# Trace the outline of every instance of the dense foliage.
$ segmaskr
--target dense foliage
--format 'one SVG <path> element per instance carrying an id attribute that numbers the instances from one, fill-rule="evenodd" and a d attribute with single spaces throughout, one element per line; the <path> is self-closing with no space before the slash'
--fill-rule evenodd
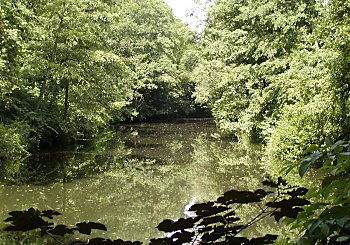
<path id="1" fill-rule="evenodd" d="M 270 0 L 262 1 L 218 0 L 209 13 L 207 24 L 201 39 L 202 54 L 199 64 L 194 70 L 196 85 L 196 100 L 211 109 L 217 123 L 224 132 L 234 134 L 240 138 L 246 138 L 265 142 L 267 146 L 268 159 L 274 163 L 294 161 L 301 156 L 303 150 L 313 143 L 321 143 L 326 135 L 336 137 L 348 134 L 348 102 L 349 38 L 348 34 L 349 26 L 349 1 L 278 1 Z"/>
<path id="2" fill-rule="evenodd" d="M 350 181 L 349 171 L 350 161 L 350 141 L 341 140 L 334 142 L 327 136 L 325 142 L 321 148 L 315 145 L 309 149 L 309 155 L 303 159 L 299 168 L 299 173 L 302 178 L 311 167 L 317 167 L 325 173 L 325 177 L 322 180 L 322 185 L 319 187 L 314 187 L 309 190 L 306 197 L 313 202 L 305 208 L 296 219 L 289 220 L 293 224 L 292 228 L 297 229 L 302 233 L 297 244 L 347 244 L 350 240 L 350 201 L 349 197 Z"/>
<path id="3" fill-rule="evenodd" d="M 348 138 L 349 130 L 349 81 L 350 49 L 349 22 L 350 2 L 346 0 L 314 1 L 264 1 L 218 0 L 210 10 L 208 20 L 200 43 L 202 52 L 199 64 L 194 70 L 196 85 L 196 101 L 210 108 L 217 123 L 223 132 L 234 135 L 239 138 L 263 142 L 265 146 L 266 163 L 276 172 L 283 170 L 291 171 L 308 152 L 316 149 L 302 161 L 299 172 L 302 177 L 310 166 L 318 167 L 324 176 L 322 186 L 314 188 L 307 195 L 313 203 L 294 221 L 294 226 L 304 233 L 298 243 L 303 244 L 332 244 L 349 243 L 349 186 L 348 182 L 349 162 L 348 157 L 349 145 L 348 141 L 338 141 L 334 144 L 330 139 Z"/>
<path id="4" fill-rule="evenodd" d="M 188 78 L 189 67 L 186 52 L 194 44 L 194 34 L 188 28 L 172 15 L 169 7 L 162 0 L 134 1 L 72 1 L 68 0 L 36 1 L 1 1 L 0 12 L 1 16 L 0 57 L 0 147 L 0 158 L 10 158 L 37 146 L 48 146 L 55 140 L 69 140 L 93 136 L 110 123 L 137 118 L 141 119 L 162 116 L 188 115 L 193 109 L 191 94 L 193 87 Z"/>
<path id="5" fill-rule="evenodd" d="M 311 150 L 320 149 L 303 160 L 299 172 L 302 177 L 313 163 L 325 171 L 326 176 L 321 187 L 307 194 L 315 202 L 295 220 L 296 227 L 306 223 L 301 229 L 306 231 L 299 243 L 312 243 L 333 244 L 349 240 L 349 205 L 348 194 L 349 142 L 343 141 L 333 142 L 329 139 L 347 138 L 350 131 L 349 111 L 350 79 L 350 0 L 317 0 L 263 0 L 258 2 L 251 0 L 218 0 L 212 3 L 203 33 L 197 36 L 171 14 L 170 8 L 161 0 L 134 1 L 130 0 L 51 0 L 0 1 L 0 161 L 24 155 L 38 147 L 47 147 L 58 142 L 65 142 L 94 136 L 109 124 L 126 120 L 139 120 L 189 115 L 195 108 L 193 97 L 200 106 L 208 107 L 222 132 L 239 138 L 264 143 L 266 164 L 271 164 L 273 170 L 289 169 Z"/>

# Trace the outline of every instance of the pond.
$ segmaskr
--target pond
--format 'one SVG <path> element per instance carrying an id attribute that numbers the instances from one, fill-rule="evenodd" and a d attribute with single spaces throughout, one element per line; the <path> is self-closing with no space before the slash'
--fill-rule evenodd
<path id="1" fill-rule="evenodd" d="M 34 207 L 41 210 L 50 209 L 56 210 L 64 214 L 56 219 L 57 223 L 72 224 L 82 221 L 90 221 L 101 222 L 107 226 L 108 231 L 97 235 L 111 238 L 147 242 L 150 238 L 161 237 L 165 234 L 154 228 L 164 219 L 176 219 L 184 217 L 186 205 L 215 199 L 224 192 L 231 189 L 252 190 L 256 189 L 264 178 L 265 172 L 259 160 L 259 146 L 248 146 L 233 142 L 229 139 L 220 138 L 212 121 L 204 119 L 189 119 L 173 123 L 148 123 L 115 125 L 109 131 L 92 141 L 82 141 L 72 146 L 61 146 L 50 152 L 41 152 L 22 162 L 13 163 L 3 166 L 1 177 L 4 184 L 0 186 L 0 216 L 2 220 L 8 217 L 7 212 L 14 210 L 22 210 Z M 262 224 L 265 228 L 260 232 L 265 233 L 269 224 Z"/>

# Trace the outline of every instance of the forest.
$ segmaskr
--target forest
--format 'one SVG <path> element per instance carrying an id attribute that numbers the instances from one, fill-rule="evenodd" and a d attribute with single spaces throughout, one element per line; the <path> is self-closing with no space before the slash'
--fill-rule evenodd
<path id="1" fill-rule="evenodd" d="M 169 6 L 162 0 L 18 0 L 0 1 L 0 171 L 8 173 L 12 162 L 26 158 L 42 150 L 86 140 L 97 138 L 112 125 L 127 123 L 152 122 L 166 122 L 181 118 L 209 117 L 213 119 L 221 137 L 237 143 L 258 145 L 262 148 L 260 157 L 273 178 L 283 177 L 295 185 L 302 177 L 319 171 L 320 186 L 310 188 L 305 197 L 311 202 L 296 216 L 287 218 L 287 223 L 299 231 L 299 236 L 276 240 L 281 244 L 348 244 L 350 240 L 350 70 L 350 0 L 261 0 L 221 0 L 211 1 L 203 31 L 196 33 L 174 16 Z"/>

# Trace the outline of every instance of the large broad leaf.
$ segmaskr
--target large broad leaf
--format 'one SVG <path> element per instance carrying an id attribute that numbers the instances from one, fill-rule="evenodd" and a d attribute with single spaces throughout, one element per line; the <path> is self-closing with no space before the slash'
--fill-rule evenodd
<path id="1" fill-rule="evenodd" d="M 226 232 L 214 232 L 216 231 L 213 232 L 204 234 L 201 238 L 202 241 L 205 242 L 209 243 L 210 242 L 214 242 L 218 240 L 226 235 Z"/>
<path id="2" fill-rule="evenodd" d="M 299 168 L 299 173 L 300 177 L 303 177 L 309 168 L 311 164 L 311 162 L 305 162 L 301 164 Z"/>
<path id="3" fill-rule="evenodd" d="M 185 219 L 183 218 L 178 219 L 180 220 L 175 221 L 167 219 L 162 221 L 158 226 L 157 225 L 158 230 L 166 232 L 171 232 L 180 230 L 184 230 L 189 228 L 193 228 L 195 222 L 193 218 L 189 218 Z"/>
<path id="4" fill-rule="evenodd" d="M 65 225 L 58 225 L 52 229 L 48 229 L 47 232 L 53 235 L 65 236 L 63 235 L 67 234 L 73 234 L 74 232 L 74 230 L 70 228 L 69 228 Z"/>
<path id="5" fill-rule="evenodd" d="M 198 210 L 195 212 L 197 216 L 195 219 L 197 221 L 201 219 L 202 218 L 214 215 L 221 213 L 230 209 L 231 208 L 229 208 L 225 206 L 214 206 L 208 209 Z"/>
<path id="6" fill-rule="evenodd" d="M 78 231 L 83 234 L 89 235 L 91 234 L 91 230 L 94 229 L 102 230 L 107 231 L 107 229 L 105 225 L 100 223 L 92 222 L 80 222 L 82 223 L 77 223 L 76 226 Z"/>
<path id="7" fill-rule="evenodd" d="M 183 232 L 178 232 L 173 234 L 171 237 L 171 238 L 176 240 L 177 243 L 188 243 L 192 241 L 195 236 L 195 233 L 194 232 L 182 231 Z"/>
<path id="8" fill-rule="evenodd" d="M 295 219 L 297 217 L 298 213 L 303 211 L 303 209 L 298 207 L 295 207 L 290 209 L 288 208 L 282 208 L 280 211 L 276 211 L 271 214 L 271 216 L 274 216 L 276 221 L 279 222 L 281 218 L 286 217 Z"/>
<path id="9" fill-rule="evenodd" d="M 225 224 L 226 223 L 226 219 L 224 217 L 220 216 L 213 216 L 215 217 L 210 217 L 204 218 L 202 222 L 199 224 L 202 225 L 206 226 L 210 224 L 221 223 Z"/>
<path id="10" fill-rule="evenodd" d="M 91 228 L 92 229 L 102 230 L 107 231 L 107 227 L 103 224 L 94 222 L 88 222 L 88 224 Z"/>
<path id="11" fill-rule="evenodd" d="M 241 245 L 245 244 L 249 244 L 249 240 L 247 238 L 241 237 L 231 237 L 227 239 L 227 244 Z"/>
<path id="12" fill-rule="evenodd" d="M 263 237 L 258 238 L 254 238 L 250 240 L 249 245 L 255 245 L 266 244 L 270 244 L 274 243 L 274 242 L 277 238 L 279 236 L 275 235 L 268 234 Z"/>
<path id="13" fill-rule="evenodd" d="M 275 202 L 268 202 L 266 205 L 266 206 L 276 208 L 291 208 L 295 206 L 304 206 L 310 204 L 310 203 L 308 200 L 300 198 L 291 198 L 289 199 L 285 199 L 281 201 Z"/>
<path id="14" fill-rule="evenodd" d="M 124 241 L 120 239 L 116 240 L 114 240 L 103 238 L 92 238 L 94 239 L 90 239 L 86 242 L 76 241 L 69 244 L 72 245 L 140 245 L 143 243 L 136 241 L 138 242 Z"/>
<path id="15" fill-rule="evenodd" d="M 189 211 L 198 211 L 207 210 L 213 207 L 215 203 L 213 202 L 206 202 L 208 203 L 203 203 L 195 204 L 190 207 Z"/>
<path id="16" fill-rule="evenodd" d="M 244 204 L 249 203 L 260 202 L 262 198 L 266 196 L 267 192 L 261 189 L 258 190 L 254 192 L 248 191 L 243 191 L 231 190 L 225 193 L 223 197 L 219 197 L 217 200 L 218 203 L 221 203 L 227 205 L 235 203 Z"/>
<path id="17" fill-rule="evenodd" d="M 87 224 L 89 223 L 83 222 L 79 223 L 77 223 L 76 226 L 78 231 L 83 234 L 90 235 L 91 233 L 91 227 Z"/>
<path id="18" fill-rule="evenodd" d="M 292 191 L 287 192 L 286 194 L 287 194 L 295 198 L 298 196 L 305 195 L 308 191 L 308 189 L 306 188 L 298 188 Z"/>
<path id="19" fill-rule="evenodd" d="M 50 219 L 53 219 L 53 216 L 57 216 L 62 214 L 58 212 L 53 210 L 45 210 L 41 212 L 41 216 L 44 217 L 46 217 Z"/>
<path id="20" fill-rule="evenodd" d="M 173 244 L 173 239 L 171 238 L 161 238 L 157 239 L 151 239 L 149 245 L 173 245 L 174 243 Z"/>
<path id="21" fill-rule="evenodd" d="M 11 226 L 6 227 L 4 230 L 7 231 L 27 231 L 36 229 L 41 228 L 48 227 L 53 224 L 48 222 L 44 220 L 40 217 L 41 213 L 38 209 L 31 208 L 26 211 L 13 211 L 8 214 L 12 216 L 8 218 L 4 221 L 11 222 Z"/>

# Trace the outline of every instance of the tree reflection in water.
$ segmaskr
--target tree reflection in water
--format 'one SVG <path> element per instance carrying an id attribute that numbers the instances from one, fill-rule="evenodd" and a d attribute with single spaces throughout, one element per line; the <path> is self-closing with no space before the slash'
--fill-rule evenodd
<path id="1" fill-rule="evenodd" d="M 66 149 L 62 149 L 53 153 L 40 153 L 27 161 L 18 165 L 5 165 L 2 178 L 7 177 L 7 184 L 19 179 L 22 185 L 6 184 L 0 188 L 0 197 L 3 201 L 0 205 L 1 214 L 4 218 L 9 210 L 21 210 L 35 207 L 42 210 L 49 209 L 58 210 L 64 214 L 57 221 L 66 224 L 87 220 L 100 222 L 106 225 L 110 231 L 100 234 L 115 239 L 147 241 L 153 237 L 160 237 L 164 234 L 155 228 L 163 219 L 177 219 L 184 216 L 185 206 L 196 196 L 196 203 L 212 200 L 229 189 L 254 190 L 263 179 L 265 171 L 259 162 L 259 146 L 247 146 L 216 137 L 216 129 L 210 121 L 194 121 L 196 122 L 139 124 L 116 126 L 99 139 Z M 251 217 L 251 211 L 242 207 L 240 211 L 244 216 Z M 260 228 L 264 228 L 260 231 L 265 234 L 270 224 L 262 223 Z M 255 228 L 248 232 L 259 233 Z"/>

